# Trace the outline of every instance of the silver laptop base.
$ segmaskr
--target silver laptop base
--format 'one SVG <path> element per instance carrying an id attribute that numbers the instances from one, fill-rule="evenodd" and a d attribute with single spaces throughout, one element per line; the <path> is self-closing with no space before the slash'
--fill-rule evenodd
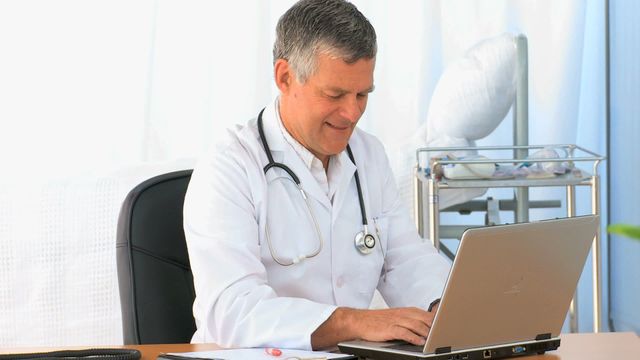
<path id="1" fill-rule="evenodd" d="M 353 343 L 344 343 L 338 344 L 341 353 L 356 355 L 361 358 L 376 360 L 380 359 L 389 360 L 409 360 L 418 359 L 441 360 L 479 360 L 511 358 L 530 355 L 542 354 L 548 351 L 556 350 L 560 345 L 560 338 L 554 338 L 550 339 L 521 343 L 514 345 L 507 344 L 494 347 L 490 347 L 460 350 L 445 353 L 435 354 L 425 354 L 421 352 L 411 352 L 398 350 L 366 347 L 359 347 Z"/>

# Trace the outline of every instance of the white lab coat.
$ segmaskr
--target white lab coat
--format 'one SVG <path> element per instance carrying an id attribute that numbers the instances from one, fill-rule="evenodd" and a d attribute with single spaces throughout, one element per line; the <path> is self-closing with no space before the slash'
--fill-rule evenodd
<path id="1" fill-rule="evenodd" d="M 318 246 L 317 234 L 301 195 L 290 182 L 275 179 L 287 175 L 279 169 L 271 170 L 265 175 L 262 168 L 269 162 L 259 139 L 256 119 L 229 131 L 228 139 L 196 166 L 187 193 L 184 206 L 184 225 L 196 293 L 193 309 L 197 327 L 192 342 L 213 342 L 223 346 L 255 347 L 260 346 L 311 349 L 310 336 L 338 307 L 368 308 L 376 287 L 391 307 L 416 306 L 424 308 L 434 299 L 440 297 L 449 271 L 449 263 L 427 242 L 421 241 L 406 209 L 402 207 L 383 145 L 374 137 L 356 128 L 350 140 L 362 187 L 369 224 L 380 231 L 380 243 L 370 255 L 363 255 L 354 246 L 354 236 L 363 229 L 354 175 L 355 167 L 344 150 L 339 156 L 342 172 L 332 203 L 294 150 L 285 140 L 279 126 L 275 102 L 266 107 L 263 116 L 264 130 L 275 161 L 284 163 L 296 173 L 308 195 L 325 242 L 321 254 L 291 266 L 279 266 L 271 256 L 265 235 L 267 214 L 273 248 L 278 257 L 287 259 L 312 253 Z"/>

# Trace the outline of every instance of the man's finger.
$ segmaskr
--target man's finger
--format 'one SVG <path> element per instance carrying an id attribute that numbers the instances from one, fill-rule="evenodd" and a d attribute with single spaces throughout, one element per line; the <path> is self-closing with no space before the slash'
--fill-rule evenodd
<path id="1" fill-rule="evenodd" d="M 395 309 L 398 315 L 408 317 L 425 322 L 425 323 L 433 320 L 434 314 L 435 313 L 431 313 L 419 308 L 412 307 L 410 308 L 405 308 Z"/>
<path id="2" fill-rule="evenodd" d="M 419 336 L 424 337 L 429 333 L 430 328 L 428 324 L 423 321 L 410 318 L 397 318 L 397 324 L 403 327 Z"/>
<path id="3" fill-rule="evenodd" d="M 394 326 L 392 334 L 393 338 L 405 341 L 414 345 L 421 346 L 425 344 L 425 338 L 417 335 L 412 331 L 408 330 L 408 329 L 401 326 Z"/>

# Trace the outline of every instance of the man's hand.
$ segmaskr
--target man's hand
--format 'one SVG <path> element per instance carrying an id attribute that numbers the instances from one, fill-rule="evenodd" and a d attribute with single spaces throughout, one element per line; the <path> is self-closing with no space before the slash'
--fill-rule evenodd
<path id="1" fill-rule="evenodd" d="M 423 345 L 429 333 L 437 308 L 430 312 L 417 308 L 399 308 L 376 310 L 361 310 L 346 308 L 339 308 L 310 336 L 313 349 L 335 346 L 338 342 L 359 339 L 370 341 L 402 340 L 417 345 Z"/>

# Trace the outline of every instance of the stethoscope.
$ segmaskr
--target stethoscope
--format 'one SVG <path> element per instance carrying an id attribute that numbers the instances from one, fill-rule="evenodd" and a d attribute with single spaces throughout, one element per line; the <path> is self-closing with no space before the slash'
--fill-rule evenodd
<path id="1" fill-rule="evenodd" d="M 278 257 L 273 248 L 269 233 L 268 222 L 266 220 L 266 237 L 270 253 L 275 262 L 283 266 L 288 266 L 296 264 L 305 259 L 313 258 L 321 252 L 324 242 L 318 223 L 308 198 L 302 187 L 298 177 L 288 166 L 274 161 L 264 133 L 262 119 L 264 108 L 258 115 L 257 123 L 260 138 L 269 162 L 263 169 L 265 176 L 269 169 L 275 168 L 279 168 L 285 171 L 291 178 L 286 178 L 294 183 L 300 192 L 309 211 L 316 230 L 319 245 L 317 249 L 310 254 L 306 255 L 301 255 L 290 261 L 286 261 Z M 363 255 L 370 254 L 374 249 L 378 241 L 377 236 L 373 233 L 369 232 L 367 219 L 362 192 L 361 186 L 356 166 L 355 174 L 355 179 L 359 201 L 363 227 L 363 231 L 356 234 L 354 241 L 356 249 Z M 349 158 L 355 166 L 356 164 L 350 147 L 348 144 L 346 148 Z"/>

